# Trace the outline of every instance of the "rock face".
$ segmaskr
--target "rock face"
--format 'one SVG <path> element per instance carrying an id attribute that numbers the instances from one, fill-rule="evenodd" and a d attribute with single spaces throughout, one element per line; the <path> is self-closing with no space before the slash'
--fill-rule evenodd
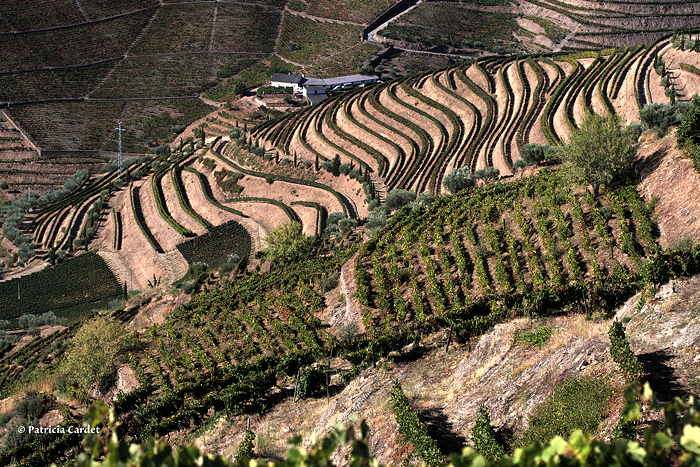
<path id="1" fill-rule="evenodd" d="M 115 390 L 115 396 L 120 393 L 127 393 L 132 391 L 138 387 L 139 383 L 136 375 L 133 369 L 132 369 L 127 365 L 123 365 L 118 368 L 117 373 L 117 378 Z"/>
<path id="2" fill-rule="evenodd" d="M 523 318 L 498 325 L 478 339 L 472 348 L 454 346 L 446 353 L 443 347 L 429 349 L 416 360 L 399 363 L 384 362 L 366 370 L 338 393 L 329 397 L 298 401 L 286 400 L 265 415 L 249 419 L 241 417 L 221 421 L 197 441 L 207 451 L 233 455 L 248 423 L 258 436 L 258 452 L 263 455 L 278 455 L 287 449 L 286 441 L 295 434 L 302 434 L 307 441 L 325 434 L 337 424 L 365 419 L 370 427 L 370 448 L 383 464 L 397 465 L 412 458 L 411 447 L 402 443 L 392 411 L 389 397 L 392 381 L 398 380 L 424 421 L 429 424 L 445 449 L 456 449 L 469 440 L 474 419 L 480 403 L 487 407 L 494 425 L 512 430 L 516 435 L 526 428 L 529 416 L 538 405 L 549 397 L 558 383 L 571 376 L 607 376 L 615 392 L 608 419 L 600 425 L 597 436 L 608 437 L 618 417 L 624 382 L 615 363 L 609 359 L 607 330 L 612 320 L 590 320 L 579 314 L 534 322 Z M 618 312 L 615 318 L 624 320 L 633 349 L 640 357 L 651 375 L 650 381 L 660 395 L 669 397 L 687 392 L 699 392 L 700 344 L 700 276 L 662 286 L 653 298 L 641 307 L 637 305 L 640 296 L 633 297 Z M 535 328 L 545 323 L 553 329 L 552 337 L 539 349 L 514 344 L 514 336 L 519 330 Z"/>
<path id="3" fill-rule="evenodd" d="M 600 337 L 590 338 L 575 335 L 567 336 L 561 345 L 534 353 L 512 344 L 514 331 L 526 323 L 526 319 L 497 326 L 492 332 L 481 338 L 473 352 L 461 361 L 455 373 L 451 389 L 456 392 L 461 391 L 460 397 L 453 399 L 446 409 L 454 414 L 455 425 L 471 428 L 471 423 L 480 404 L 486 404 L 494 424 L 522 428 L 524 419 L 550 395 L 554 386 L 568 377 L 594 372 L 599 374 L 608 370 L 601 365 L 608 359 L 608 342 Z"/>
<path id="4" fill-rule="evenodd" d="M 41 426 L 47 427 L 51 427 L 56 426 L 64 422 L 64 417 L 60 410 L 55 409 L 49 411 L 42 416 L 38 421 Z"/>
<path id="5" fill-rule="evenodd" d="M 682 395 L 687 391 L 700 394 L 700 275 L 686 280 L 673 281 L 659 288 L 653 298 L 643 301 L 640 295 L 633 297 L 618 311 L 615 317 L 624 323 L 632 348 L 645 365 L 649 374 L 650 383 L 660 392 L 660 396 L 668 399 Z"/>

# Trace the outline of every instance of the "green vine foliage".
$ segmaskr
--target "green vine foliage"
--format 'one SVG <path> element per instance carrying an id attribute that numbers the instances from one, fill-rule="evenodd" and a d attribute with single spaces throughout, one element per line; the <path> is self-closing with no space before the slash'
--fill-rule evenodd
<path id="1" fill-rule="evenodd" d="M 632 351 L 628 340 L 626 336 L 624 327 L 621 322 L 616 320 L 611 325 L 608 332 L 610 343 L 610 353 L 612 358 L 621 368 L 626 378 L 630 381 L 639 381 L 644 375 L 644 371 L 640 361 Z"/>
<path id="2" fill-rule="evenodd" d="M 401 386 L 398 382 L 395 382 L 392 389 L 391 398 L 394 414 L 397 422 L 399 426 L 399 430 L 405 441 L 412 443 L 415 447 L 415 451 L 419 454 L 425 464 L 429 466 L 437 466 L 445 464 L 445 459 L 440 451 L 436 441 L 429 434 L 426 425 L 419 419 L 418 415 L 412 407 Z"/>
<path id="3" fill-rule="evenodd" d="M 449 459 L 436 457 L 433 464 L 424 459 L 424 464 L 457 467 L 580 467 L 666 466 L 670 465 L 689 466 L 700 466 L 700 402 L 691 397 L 685 400 L 678 398 L 666 405 L 661 405 L 648 385 L 642 388 L 638 385 L 630 387 L 626 393 L 626 403 L 621 418 L 623 423 L 636 423 L 641 419 L 642 407 L 663 411 L 665 423 L 660 429 L 648 428 L 642 442 L 626 439 L 598 441 L 578 430 L 573 432 L 567 439 L 557 436 L 544 443 L 535 443 L 515 450 L 513 454 L 491 459 L 469 447 L 458 453 L 452 454 Z M 83 450 L 78 457 L 65 465 L 79 467 L 158 466 L 165 465 L 181 467 L 205 466 L 210 467 L 237 467 L 241 465 L 217 455 L 203 453 L 194 446 L 170 446 L 163 442 L 151 439 L 141 443 L 128 444 L 117 435 L 119 423 L 114 411 L 99 401 L 90 409 L 85 425 L 104 427 L 99 434 L 87 434 L 83 441 Z M 335 428 L 326 436 L 308 448 L 301 448 L 301 436 L 290 440 L 291 447 L 283 459 L 259 461 L 253 458 L 247 465 L 258 467 L 325 467 L 335 465 L 330 457 L 340 448 L 349 453 L 344 465 L 355 467 L 382 466 L 371 454 L 368 443 L 369 428 L 363 421 L 357 430 L 352 426 Z M 407 400 L 397 384 L 391 394 L 398 394 L 399 406 L 406 408 Z M 416 421 L 414 416 L 407 415 L 406 419 Z"/>
<path id="4" fill-rule="evenodd" d="M 243 439 L 240 444 L 237 451 L 234 463 L 237 467 L 244 467 L 249 465 L 251 459 L 255 458 L 254 449 L 254 441 L 256 436 L 254 432 L 250 430 L 246 430 Z"/>
<path id="5" fill-rule="evenodd" d="M 494 460 L 499 459 L 506 454 L 504 447 L 498 441 L 495 430 L 491 424 L 489 415 L 484 405 L 480 405 L 472 432 L 472 440 L 477 451 L 483 456 L 489 459 Z"/>

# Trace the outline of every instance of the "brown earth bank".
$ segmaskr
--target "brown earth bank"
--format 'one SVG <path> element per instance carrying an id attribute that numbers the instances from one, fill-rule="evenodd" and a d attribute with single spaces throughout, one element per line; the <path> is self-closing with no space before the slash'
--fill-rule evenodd
<path id="1" fill-rule="evenodd" d="M 434 335 L 424 341 L 424 354 L 413 361 L 402 362 L 382 361 L 376 367 L 367 369 L 334 396 L 297 401 L 287 399 L 262 416 L 222 418 L 195 441 L 207 451 L 233 456 L 248 424 L 257 435 L 257 454 L 275 456 L 286 451 L 288 438 L 301 433 L 308 443 L 330 431 L 336 424 L 365 419 L 370 427 L 369 441 L 371 452 L 388 465 L 397 465 L 415 460 L 410 448 L 403 444 L 391 409 L 390 392 L 393 381 L 399 381 L 424 421 L 442 428 L 442 437 L 469 443 L 471 430 L 479 405 L 485 404 L 495 427 L 511 429 L 516 437 L 526 429 L 528 418 L 537 406 L 551 395 L 556 385 L 568 377 L 604 377 L 613 389 L 608 416 L 599 426 L 596 435 L 602 438 L 609 437 L 619 415 L 623 382 L 617 365 L 610 360 L 607 331 L 612 319 L 592 320 L 580 314 L 535 321 L 523 318 L 499 325 L 470 345 L 452 345 L 446 353 L 443 334 Z M 632 347 L 644 364 L 653 388 L 664 396 L 699 392 L 700 328 L 696 307 L 692 306 L 700 296 L 700 276 L 664 285 L 641 309 L 637 304 L 641 296 L 632 297 L 618 312 L 617 317 L 625 321 Z M 514 343 L 514 336 L 519 330 L 535 328 L 545 324 L 552 328 L 554 334 L 542 348 L 530 348 Z"/>
<path id="2" fill-rule="evenodd" d="M 700 218 L 697 211 L 697 201 L 700 194 L 700 174 L 693 166 L 693 162 L 676 146 L 675 131 L 659 140 L 650 132 L 642 136 L 639 152 L 639 170 L 642 180 L 638 187 L 639 193 L 649 201 L 655 201 L 654 215 L 659 226 L 661 246 L 665 248 L 674 246 L 687 241 L 696 241 L 700 236 Z"/>

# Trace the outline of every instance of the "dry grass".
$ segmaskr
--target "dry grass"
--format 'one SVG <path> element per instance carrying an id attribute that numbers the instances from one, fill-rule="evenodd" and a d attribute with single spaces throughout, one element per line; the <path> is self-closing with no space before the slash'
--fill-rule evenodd
<path id="1" fill-rule="evenodd" d="M 519 375 L 533 366 L 547 356 L 555 352 L 559 349 L 567 345 L 573 338 L 592 339 L 605 339 L 610 320 L 592 320 L 583 314 L 576 314 L 576 315 L 554 318 L 550 320 L 540 321 L 525 320 L 519 330 L 530 329 L 545 324 L 551 326 L 553 331 L 551 336 L 544 345 L 536 349 L 532 350 L 530 356 L 524 360 L 517 366 L 512 371 L 513 376 Z"/>

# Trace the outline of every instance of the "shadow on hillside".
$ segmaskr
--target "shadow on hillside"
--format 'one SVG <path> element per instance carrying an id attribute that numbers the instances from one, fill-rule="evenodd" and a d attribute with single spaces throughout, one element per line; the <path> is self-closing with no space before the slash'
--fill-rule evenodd
<path id="1" fill-rule="evenodd" d="M 431 349 L 426 346 L 417 346 L 408 351 L 401 354 L 392 358 L 393 361 L 397 363 L 406 363 L 411 362 L 417 360 L 427 354 Z"/>
<path id="2" fill-rule="evenodd" d="M 649 382 L 657 397 L 661 401 L 671 401 L 675 396 L 684 397 L 689 394 L 679 382 L 675 374 L 674 368 L 667 363 L 674 357 L 664 350 L 657 351 L 639 355 L 638 357 L 643 366 Z"/>
<path id="3" fill-rule="evenodd" d="M 637 161 L 635 165 L 635 172 L 639 175 L 640 179 L 643 179 L 654 171 L 658 168 L 667 152 L 666 149 L 660 149 L 649 155 Z"/>
<path id="4" fill-rule="evenodd" d="M 454 432 L 454 428 L 452 424 L 444 413 L 441 408 L 430 408 L 419 412 L 420 419 L 426 424 L 429 433 L 432 438 L 436 440 L 441 451 L 445 454 L 461 452 L 467 441 L 460 435 Z"/>

